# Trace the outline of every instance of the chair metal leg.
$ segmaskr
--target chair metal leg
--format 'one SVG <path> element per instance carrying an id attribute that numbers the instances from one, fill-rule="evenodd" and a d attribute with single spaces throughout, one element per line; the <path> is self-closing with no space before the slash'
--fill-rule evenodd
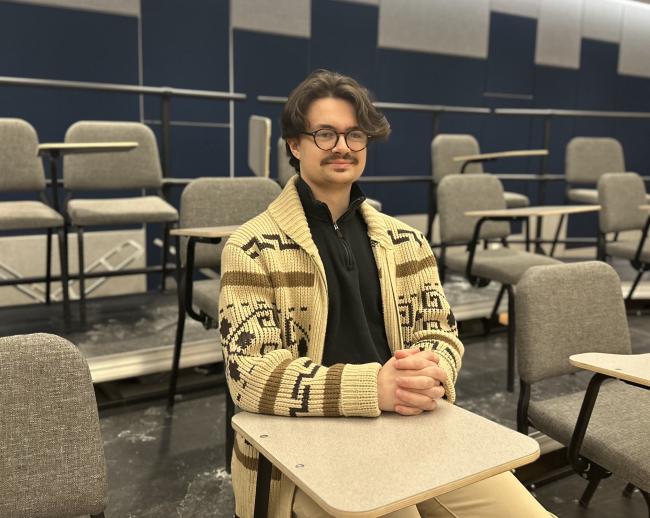
<path id="1" fill-rule="evenodd" d="M 166 223 L 164 225 L 163 241 L 162 256 L 162 269 L 161 278 L 160 291 L 165 291 L 166 287 L 166 280 L 168 271 L 167 267 L 169 252 L 170 225 L 171 224 Z"/>
<path id="2" fill-rule="evenodd" d="M 507 370 L 507 392 L 514 392 L 515 368 L 515 301 L 514 288 L 508 284 L 506 287 L 508 294 L 508 331 Z"/>
<path id="3" fill-rule="evenodd" d="M 235 413 L 235 406 L 227 387 L 226 388 L 226 417 L 225 422 L 226 430 L 226 442 L 225 446 L 226 472 L 231 473 L 232 456 L 234 444 L 234 431 L 232 427 L 231 420 Z"/>
<path id="4" fill-rule="evenodd" d="M 565 218 L 565 214 L 561 215 L 555 232 L 553 241 L 549 255 L 551 257 L 553 257 L 558 242 L 561 229 L 563 223 Z"/>
<path id="5" fill-rule="evenodd" d="M 624 497 L 630 498 L 636 488 L 632 483 L 628 483 L 624 489 L 622 493 Z"/>
<path id="6" fill-rule="evenodd" d="M 258 469 L 256 485 L 256 489 L 254 513 L 254 518 L 267 518 L 268 514 L 268 507 L 272 470 L 272 466 L 269 460 L 261 453 L 259 453 L 258 464 Z"/>
<path id="7" fill-rule="evenodd" d="M 602 479 L 600 478 L 591 478 L 584 492 L 579 501 L 580 506 L 586 509 L 588 507 L 589 503 Z"/>
<path id="8" fill-rule="evenodd" d="M 499 307 L 500 307 L 503 295 L 506 290 L 506 285 L 502 285 L 497 296 L 491 313 L 489 319 L 492 322 L 496 320 L 498 312 Z"/>
<path id="9" fill-rule="evenodd" d="M 173 359 L 168 395 L 167 408 L 172 408 L 174 404 L 180 360 L 186 315 L 185 309 L 179 297 L 179 306 L 178 317 L 175 341 Z"/>
<path id="10" fill-rule="evenodd" d="M 50 305 L 51 301 L 51 263 L 52 241 L 52 228 L 47 228 L 46 247 L 46 279 L 45 296 L 46 304 Z"/>
<path id="11" fill-rule="evenodd" d="M 61 275 L 62 299 L 64 318 L 65 331 L 69 331 L 71 327 L 71 317 L 69 293 L 69 277 L 68 254 L 68 250 L 67 229 L 64 227 L 57 231 L 59 244 L 60 269 Z"/>
<path id="12" fill-rule="evenodd" d="M 632 296 L 638 285 L 645 271 L 643 266 L 641 266 L 633 283 L 627 296 L 626 295 L 626 300 L 627 302 L 631 302 L 632 298 Z"/>
<path id="13" fill-rule="evenodd" d="M 78 258 L 79 304 L 80 317 L 81 325 L 85 327 L 86 321 L 85 280 L 84 248 L 83 243 L 83 227 L 77 227 L 78 245 Z"/>
<path id="14" fill-rule="evenodd" d="M 649 493 L 646 491 L 640 489 L 640 491 L 646 503 L 648 510 L 648 517 L 650 518 L 650 493 Z"/>

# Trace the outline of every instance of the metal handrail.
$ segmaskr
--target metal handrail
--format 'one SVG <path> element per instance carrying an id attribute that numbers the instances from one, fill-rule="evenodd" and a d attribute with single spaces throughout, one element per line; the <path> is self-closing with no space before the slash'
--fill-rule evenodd
<path id="1" fill-rule="evenodd" d="M 90 90 L 123 93 L 178 96 L 212 99 L 233 100 L 245 100 L 247 94 L 216 91 L 189 89 L 177 88 L 166 86 L 158 87 L 123 84 L 59 80 L 30 78 L 6 76 L 0 76 L 0 85 L 39 87 L 65 89 Z"/>
<path id="2" fill-rule="evenodd" d="M 176 88 L 165 86 L 160 87 L 110 83 L 59 80 L 5 76 L 0 76 L 0 86 L 18 86 L 63 89 L 70 89 L 119 93 L 149 95 L 157 95 L 161 97 L 161 159 L 163 176 L 169 175 L 170 171 L 171 158 L 170 154 L 171 142 L 170 130 L 171 126 L 171 97 L 186 97 L 203 99 L 237 101 L 245 100 L 247 96 L 242 93 Z"/>
<path id="3" fill-rule="evenodd" d="M 432 114 L 432 138 L 438 134 L 438 128 L 439 116 L 444 113 L 460 113 L 490 115 L 492 112 L 491 108 L 462 106 L 420 104 L 410 103 L 400 103 L 375 101 L 373 103 L 377 108 L 389 110 L 427 112 Z M 256 101 L 275 104 L 283 104 L 287 101 L 287 97 L 276 96 L 258 95 Z"/>
<path id="4" fill-rule="evenodd" d="M 633 118 L 650 119 L 650 112 L 613 111 L 585 110 L 551 109 L 495 108 L 493 112 L 496 115 L 530 116 L 553 117 L 586 117 L 609 118 Z"/>

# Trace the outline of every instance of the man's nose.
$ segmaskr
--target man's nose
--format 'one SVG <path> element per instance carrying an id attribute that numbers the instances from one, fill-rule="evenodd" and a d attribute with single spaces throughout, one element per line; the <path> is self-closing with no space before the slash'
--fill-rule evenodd
<path id="1" fill-rule="evenodd" d="M 332 149 L 334 152 L 345 153 L 349 152 L 350 150 L 348 146 L 345 138 L 345 134 L 337 134 L 337 140 L 335 145 L 333 149 Z"/>

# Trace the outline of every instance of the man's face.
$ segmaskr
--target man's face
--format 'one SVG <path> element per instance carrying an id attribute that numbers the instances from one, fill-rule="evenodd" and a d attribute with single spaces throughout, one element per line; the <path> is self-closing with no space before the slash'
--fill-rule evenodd
<path id="1" fill-rule="evenodd" d="M 327 152 L 317 147 L 311 135 L 302 135 L 296 138 L 288 140 L 292 153 L 300 162 L 300 175 L 312 187 L 316 186 L 325 189 L 352 183 L 360 177 L 365 167 L 366 161 L 366 149 L 359 151 L 351 151 L 346 144 L 344 136 L 340 135 L 334 148 Z M 354 107 L 349 101 L 337 98 L 321 98 L 312 102 L 308 109 L 307 114 L 308 127 L 306 131 L 311 132 L 324 128 L 331 129 L 338 133 L 345 133 L 350 130 L 358 128 L 358 123 Z"/>

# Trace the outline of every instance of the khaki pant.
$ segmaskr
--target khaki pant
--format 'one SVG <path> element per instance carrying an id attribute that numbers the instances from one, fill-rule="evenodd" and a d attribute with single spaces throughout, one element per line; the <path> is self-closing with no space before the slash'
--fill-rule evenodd
<path id="1" fill-rule="evenodd" d="M 536 500 L 509 471 L 474 484 L 470 485 L 410 507 L 384 515 L 390 518 L 547 518 L 554 516 L 545 510 Z M 300 489 L 296 489 L 293 507 L 293 513 L 296 518 L 324 518 L 331 517 Z"/>

